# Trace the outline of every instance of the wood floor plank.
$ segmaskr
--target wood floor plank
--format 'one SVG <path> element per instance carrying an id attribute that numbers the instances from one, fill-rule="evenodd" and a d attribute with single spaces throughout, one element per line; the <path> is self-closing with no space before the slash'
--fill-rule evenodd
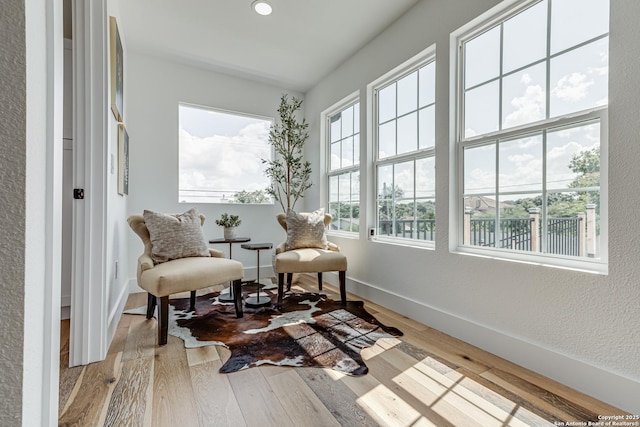
<path id="1" fill-rule="evenodd" d="M 245 420 L 248 426 L 275 426 L 282 427 L 295 425 L 286 414 L 282 405 L 259 369 L 248 369 L 228 374 L 228 378 Z"/>
<path id="2" fill-rule="evenodd" d="M 59 412 L 58 417 L 60 418 L 63 413 L 72 405 L 74 405 L 74 397 L 76 396 L 81 385 L 85 370 L 85 365 L 77 367 L 79 370 L 75 380 L 75 382 L 69 382 L 63 381 L 62 377 L 60 379 L 60 388 L 65 385 L 65 389 L 59 388 L 59 395 L 63 396 L 61 397 L 59 403 Z M 64 374 L 66 375 L 66 371 Z"/>
<path id="3" fill-rule="evenodd" d="M 146 399 L 153 394 L 148 390 L 153 388 L 153 372 L 154 360 L 151 358 L 140 358 L 123 361 L 121 377 L 117 383 L 111 396 L 104 425 L 105 427 L 130 426 L 146 426 L 145 419 L 150 420 L 151 406 L 151 400 Z"/>
<path id="4" fill-rule="evenodd" d="M 416 368 L 419 362 L 399 350 L 391 349 L 381 353 L 367 362 L 378 380 L 387 386 L 397 396 L 417 410 L 425 417 L 437 425 L 458 425 L 482 427 L 486 427 L 499 425 L 498 420 L 460 397 L 444 384 Z"/>
<path id="5" fill-rule="evenodd" d="M 68 369 L 69 321 L 61 323 L 60 383 L 60 425 L 95 426 L 105 425 L 166 426 L 285 426 L 289 425 L 394 426 L 524 426 L 549 427 L 555 421 L 593 421 L 595 414 L 624 416 L 624 412 L 533 372 L 378 305 L 365 301 L 365 305 L 381 322 L 401 329 L 405 335 L 397 338 L 380 339 L 374 346 L 362 350 L 361 354 L 369 368 L 369 375 L 350 377 L 330 369 L 263 366 L 229 374 L 219 374 L 219 368 L 231 355 L 227 348 L 216 346 L 186 350 L 181 339 L 169 335 L 168 345 L 157 347 L 157 320 L 146 320 L 144 316 L 122 315 L 105 361 Z M 318 292 L 316 277 L 303 275 L 294 289 Z M 129 296 L 127 308 L 146 305 L 146 293 Z M 322 291 L 334 299 L 340 298 L 336 288 L 325 283 Z M 349 294 L 348 299 L 360 299 Z"/>
<path id="6" fill-rule="evenodd" d="M 425 388 L 437 395 L 437 404 L 434 400 L 433 409 L 447 419 L 457 425 L 470 425 L 469 421 L 465 421 L 461 419 L 452 419 L 449 414 L 455 412 L 461 413 L 483 426 L 500 425 L 526 426 L 527 424 L 521 420 L 513 417 L 512 411 L 517 405 L 513 402 L 509 405 L 498 405 L 481 395 L 474 393 L 463 385 L 466 376 L 456 371 L 452 371 L 430 358 L 417 361 L 396 347 L 380 354 L 380 357 L 402 371 L 393 381 L 405 388 L 413 394 L 419 393 Z M 448 404 L 449 408 L 443 408 L 442 404 Z M 420 401 L 427 401 L 421 396 Z"/>
<path id="7" fill-rule="evenodd" d="M 327 369 L 309 368 L 296 369 L 297 373 L 306 384 L 316 395 L 337 421 L 343 426 L 360 426 L 364 427 L 377 426 L 378 424 L 369 414 L 358 405 L 356 401 L 358 396 L 342 382 L 333 378 L 326 373 Z"/>
<path id="8" fill-rule="evenodd" d="M 475 373 L 461 368 L 458 370 L 444 375 L 457 379 L 462 375 L 463 379 L 458 383 L 464 388 L 477 395 L 482 399 L 508 412 L 515 418 L 532 427 L 546 427 L 554 424 L 547 420 L 555 419 L 552 415 L 546 412 L 519 396 L 497 385 Z"/>
<path id="9" fill-rule="evenodd" d="M 62 414 L 63 411 L 74 388 L 84 369 L 85 366 L 69 367 L 69 355 L 70 333 L 70 319 L 61 320 L 60 335 L 60 357 L 59 374 L 58 415 Z"/>
<path id="10" fill-rule="evenodd" d="M 408 328 L 414 331 L 421 332 L 429 329 L 427 326 L 419 322 L 408 317 L 394 312 L 388 309 L 381 306 L 377 306 L 377 310 L 376 316 L 383 315 L 385 319 L 388 319 L 385 324 L 391 325 L 396 327 L 402 331 Z"/>
<path id="11" fill-rule="evenodd" d="M 359 405 L 380 425 L 405 425 L 409 426 L 414 424 L 423 418 L 423 415 L 406 402 L 385 384 L 381 382 L 370 372 L 366 375 L 357 377 L 349 376 L 340 376 L 340 380 L 346 385 L 358 396 L 356 400 Z M 336 377 L 336 374 L 332 372 L 327 372 L 332 376 Z M 443 426 L 449 426 L 452 424 L 443 424 Z"/>
<path id="12" fill-rule="evenodd" d="M 128 315 L 123 315 L 123 322 L 120 322 L 115 332 L 110 346 L 107 353 L 113 353 L 124 352 L 126 343 L 129 337 L 130 325 L 131 321 L 130 318 L 134 316 Z"/>
<path id="13" fill-rule="evenodd" d="M 285 372 L 292 369 L 291 367 L 287 366 L 280 366 L 268 364 L 266 364 L 258 367 L 262 373 L 265 378 L 267 379 L 272 376 Z"/>
<path id="14" fill-rule="evenodd" d="M 147 292 L 139 292 L 135 293 L 129 295 L 127 302 L 125 304 L 124 310 L 128 310 L 136 308 L 147 305 Z"/>
<path id="15" fill-rule="evenodd" d="M 306 384 L 298 374 L 292 369 L 288 369 L 276 375 L 269 376 L 267 380 L 271 388 L 278 397 L 287 415 L 296 426 L 315 427 L 340 427 L 340 423 L 336 420 L 322 402 Z"/>
<path id="16" fill-rule="evenodd" d="M 59 426 L 95 426 L 104 424 L 104 420 L 106 416 L 106 407 L 117 380 L 120 373 L 120 367 L 121 353 L 108 354 L 103 362 L 90 364 L 86 366 L 82 377 L 82 381 L 75 387 L 75 391 L 71 397 L 69 403 L 59 419 Z"/>
<path id="17" fill-rule="evenodd" d="M 138 315 L 132 315 L 130 320 L 129 333 L 125 345 L 123 353 L 123 360 L 130 360 L 136 358 L 141 358 L 154 357 L 157 339 L 157 323 L 155 319 L 148 319 L 144 316 Z"/>
<path id="18" fill-rule="evenodd" d="M 601 415 L 621 415 L 620 410 L 606 403 L 572 389 L 549 378 L 517 365 L 503 359 L 503 363 L 494 365 L 499 369 L 546 390 L 553 390 L 554 394 L 580 407 L 589 408 L 590 412 Z"/>
<path id="19" fill-rule="evenodd" d="M 199 423 L 203 427 L 216 425 L 233 426 L 242 427 L 247 425 L 245 421 L 228 379 L 228 374 L 220 374 L 219 370 L 222 364 L 220 359 L 210 361 L 193 365 L 190 367 L 191 379 Z"/>
<path id="20" fill-rule="evenodd" d="M 447 335 L 430 329 L 420 332 L 416 332 L 409 330 L 403 330 L 404 334 L 401 340 L 423 349 L 457 366 L 464 367 L 474 372 L 480 373 L 488 370 L 490 366 L 475 358 L 476 351 L 469 347 Z M 381 314 L 380 317 L 385 317 Z"/>
<path id="21" fill-rule="evenodd" d="M 597 415 L 589 409 L 581 407 L 553 393 L 514 375 L 507 373 L 496 368 L 495 368 L 481 374 L 481 376 L 522 397 L 555 417 L 553 421 L 563 422 L 576 420 L 597 422 Z"/>
<path id="22" fill-rule="evenodd" d="M 189 426 L 198 424 L 197 412 L 188 363 L 182 340 L 169 335 L 167 345 L 156 348 L 154 371 L 153 403 L 152 408 L 153 413 L 152 424 L 155 427 Z"/>
<path id="23" fill-rule="evenodd" d="M 192 367 L 199 364 L 216 361 L 219 361 L 220 359 L 216 346 L 210 345 L 212 346 L 208 346 L 186 349 L 186 353 L 189 367 Z"/>

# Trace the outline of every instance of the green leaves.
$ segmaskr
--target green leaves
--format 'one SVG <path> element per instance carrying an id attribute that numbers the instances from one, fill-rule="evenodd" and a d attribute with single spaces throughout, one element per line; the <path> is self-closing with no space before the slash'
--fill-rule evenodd
<path id="1" fill-rule="evenodd" d="M 241 224 L 242 220 L 240 220 L 238 215 L 230 215 L 226 213 L 222 213 L 220 219 L 215 220 L 215 223 L 220 226 L 227 227 L 233 227 L 238 226 Z"/>
<path id="2" fill-rule="evenodd" d="M 307 129 L 308 125 L 305 118 L 300 121 L 296 114 L 301 108 L 303 100 L 294 97 L 290 100 L 287 94 L 283 94 L 278 110 L 279 116 L 279 123 L 272 125 L 269 134 L 269 143 L 273 146 L 275 153 L 275 160 L 262 160 L 263 164 L 268 164 L 264 174 L 271 178 L 271 186 L 265 191 L 281 204 L 283 211 L 294 207 L 298 199 L 304 196 L 304 192 L 313 185 L 310 180 L 311 172 L 311 166 L 309 162 L 303 160 L 303 147 L 309 136 Z"/>

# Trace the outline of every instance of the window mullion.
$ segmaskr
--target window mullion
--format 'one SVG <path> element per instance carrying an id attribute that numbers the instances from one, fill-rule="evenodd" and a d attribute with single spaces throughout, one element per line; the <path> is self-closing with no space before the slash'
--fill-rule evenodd
<path id="1" fill-rule="evenodd" d="M 523 125 L 502 131 L 498 131 L 467 139 L 462 139 L 458 142 L 465 147 L 481 145 L 492 142 L 497 138 L 504 139 L 512 139 L 517 137 L 542 131 L 552 127 L 556 128 L 581 122 L 585 122 L 597 118 L 602 118 L 608 109 L 607 107 L 597 107 L 592 109 L 579 112 L 558 117 L 549 118 L 533 124 Z"/>
<path id="2" fill-rule="evenodd" d="M 413 235 L 412 238 L 419 239 L 419 234 L 418 225 L 417 218 L 418 220 L 417 201 L 417 162 L 414 156 L 413 163 L 413 197 L 414 201 L 413 205 L 414 219 L 413 218 L 415 233 L 415 238 Z M 421 136 L 420 131 L 420 97 L 419 97 L 421 85 L 420 73 L 418 68 L 416 72 L 417 76 L 416 105 L 416 150 L 420 150 L 420 140 Z"/>
<path id="3" fill-rule="evenodd" d="M 551 118 L 550 109 L 551 82 L 550 71 L 551 40 L 551 20 L 552 2 L 548 0 L 547 7 L 547 20 L 546 61 L 546 65 L 545 70 L 546 74 L 545 87 L 545 118 L 547 119 Z"/>
<path id="4" fill-rule="evenodd" d="M 541 197 L 542 201 L 541 216 L 541 220 L 540 247 L 540 252 L 547 253 L 547 234 L 548 230 L 547 211 L 547 173 L 547 130 L 543 131 L 542 149 L 543 151 L 542 156 L 542 193 Z"/>
<path id="5" fill-rule="evenodd" d="M 397 226 L 396 221 L 396 203 L 395 180 L 395 164 L 392 164 L 391 167 L 391 213 L 391 232 L 393 237 L 395 237 L 397 233 L 396 226 Z"/>
<path id="6" fill-rule="evenodd" d="M 500 169 L 499 165 L 500 155 L 499 157 L 500 145 L 501 140 L 496 140 L 495 145 L 496 145 L 495 150 L 495 205 L 496 203 L 495 212 L 494 239 L 494 247 L 498 249 L 502 238 L 502 231 L 500 225 L 501 214 L 500 209 L 500 204 L 501 196 L 500 198 L 499 175 Z"/>
<path id="7" fill-rule="evenodd" d="M 498 129 L 501 130 L 503 129 L 503 101 L 502 103 L 503 95 L 503 85 L 504 79 L 503 73 L 504 51 L 504 26 L 502 22 L 500 25 L 500 42 L 499 67 L 498 96 L 498 117 L 499 121 L 498 125 Z"/>
<path id="8" fill-rule="evenodd" d="M 394 84 L 395 90 L 395 116 L 394 120 L 395 124 L 394 128 L 395 130 L 394 140 L 395 142 L 395 153 L 393 154 L 397 155 L 398 151 L 398 89 L 397 80 Z"/>

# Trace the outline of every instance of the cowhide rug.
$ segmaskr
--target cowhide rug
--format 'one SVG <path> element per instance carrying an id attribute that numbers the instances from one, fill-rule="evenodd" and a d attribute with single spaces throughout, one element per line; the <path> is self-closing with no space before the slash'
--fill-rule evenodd
<path id="1" fill-rule="evenodd" d="M 233 304 L 220 304 L 217 299 L 218 292 L 196 297 L 196 313 L 188 312 L 189 298 L 170 299 L 169 334 L 183 339 L 187 348 L 215 345 L 224 345 L 230 349 L 231 355 L 221 368 L 219 372 L 228 373 L 264 364 L 301 367 L 327 367 L 351 375 L 364 375 L 369 371 L 360 355 L 360 349 L 374 345 L 377 339 L 402 335 L 401 330 L 383 325 L 365 310 L 363 301 L 348 301 L 346 307 L 320 293 L 290 293 L 284 296 L 282 311 L 277 310 L 270 306 L 261 308 L 244 308 L 244 318 L 236 319 Z M 127 311 L 127 313 L 145 314 L 146 307 Z M 266 290 L 272 301 L 276 300 L 275 292 Z"/>

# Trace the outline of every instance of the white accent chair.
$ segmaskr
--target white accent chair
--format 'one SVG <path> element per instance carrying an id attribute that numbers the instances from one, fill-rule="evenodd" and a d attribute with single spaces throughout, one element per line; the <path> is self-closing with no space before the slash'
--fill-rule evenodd
<path id="1" fill-rule="evenodd" d="M 278 276 L 278 292 L 277 307 L 281 308 L 284 291 L 284 275 L 287 274 L 287 291 L 290 291 L 292 282 L 293 273 L 317 273 L 319 290 L 322 290 L 322 272 L 337 271 L 339 276 L 341 303 L 346 306 L 346 281 L 347 259 L 345 255 L 340 252 L 340 247 L 328 241 L 328 249 L 310 248 L 303 248 L 290 250 L 286 250 L 286 241 L 276 246 L 275 271 Z M 286 232 L 287 230 L 286 215 L 282 213 L 277 215 L 277 220 Z M 330 214 L 325 214 L 324 219 L 325 227 L 328 227 L 332 218 Z"/>
<path id="2" fill-rule="evenodd" d="M 148 292 L 147 319 L 152 319 L 157 304 L 158 310 L 158 346 L 166 345 L 168 336 L 168 307 L 169 295 L 187 291 L 190 291 L 190 310 L 195 312 L 195 304 L 196 290 L 223 283 L 232 282 L 236 317 L 243 317 L 241 288 L 243 275 L 243 267 L 242 263 L 224 257 L 224 253 L 213 249 L 209 249 L 211 257 L 191 257 L 176 259 L 154 265 L 152 257 L 152 247 L 149 231 L 145 223 L 143 215 L 135 214 L 128 217 L 128 224 L 144 243 L 144 253 L 138 258 L 137 267 L 137 282 L 140 287 Z M 201 226 L 205 220 L 204 215 L 200 215 Z"/>

